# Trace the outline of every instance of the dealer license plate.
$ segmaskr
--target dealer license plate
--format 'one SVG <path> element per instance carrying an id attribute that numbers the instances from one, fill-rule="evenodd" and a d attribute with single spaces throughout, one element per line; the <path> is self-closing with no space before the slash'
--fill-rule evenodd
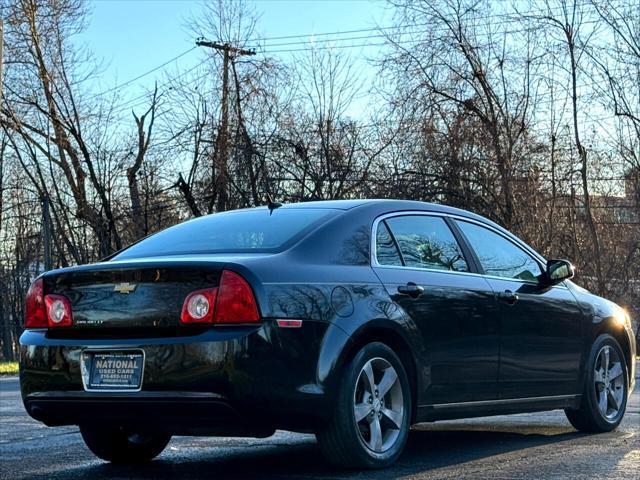
<path id="1" fill-rule="evenodd" d="M 116 391 L 137 391 L 141 389 L 144 366 L 144 353 L 139 350 L 134 351 L 102 352 L 83 352 L 85 356 L 90 354 L 90 361 L 87 362 L 90 369 L 88 380 L 85 386 L 87 390 Z"/>

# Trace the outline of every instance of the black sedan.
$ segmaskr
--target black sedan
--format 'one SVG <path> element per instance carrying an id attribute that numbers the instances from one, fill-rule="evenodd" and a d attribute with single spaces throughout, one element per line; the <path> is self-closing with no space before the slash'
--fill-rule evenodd
<path id="1" fill-rule="evenodd" d="M 636 348 L 628 314 L 615 304 L 572 284 L 573 266 L 565 260 L 546 260 L 512 234 L 484 218 L 462 210 L 419 202 L 384 200 L 355 200 L 304 203 L 233 211 L 190 220 L 142 240 L 101 263 L 50 271 L 34 280 L 26 301 L 25 331 L 21 337 L 20 383 L 25 406 L 29 415 L 51 426 L 77 424 L 88 447 L 100 458 L 114 462 L 149 461 L 164 449 L 172 435 L 270 436 L 277 429 L 315 433 L 327 459 L 338 466 L 376 468 L 387 466 L 400 456 L 412 423 L 454 418 L 562 409 L 577 430 L 598 432 L 614 430 L 621 421 L 634 381 Z"/>

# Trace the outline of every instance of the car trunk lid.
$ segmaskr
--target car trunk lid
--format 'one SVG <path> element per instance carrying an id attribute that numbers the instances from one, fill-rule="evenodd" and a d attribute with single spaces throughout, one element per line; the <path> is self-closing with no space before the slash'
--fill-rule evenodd
<path id="1" fill-rule="evenodd" d="M 63 330 L 98 330 L 102 331 L 118 329 L 165 332 L 169 329 L 189 331 L 190 326 L 183 326 L 180 321 L 181 312 L 184 301 L 188 294 L 198 289 L 218 287 L 223 266 L 181 265 L 167 265 L 153 266 L 145 264 L 135 266 L 102 264 L 97 267 L 80 268 L 49 274 L 44 277 L 45 285 L 45 292 L 63 295 L 70 300 L 73 314 L 73 325 Z"/>

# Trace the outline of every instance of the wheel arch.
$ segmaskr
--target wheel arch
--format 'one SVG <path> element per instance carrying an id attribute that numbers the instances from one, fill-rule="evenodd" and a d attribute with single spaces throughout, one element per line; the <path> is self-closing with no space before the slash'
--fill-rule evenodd
<path id="1" fill-rule="evenodd" d="M 364 345 L 374 342 L 379 342 L 385 344 L 394 351 L 399 358 L 407 374 L 411 391 L 412 406 L 411 419 L 411 423 L 415 423 L 419 402 L 419 393 L 421 390 L 421 383 L 419 375 L 420 368 L 416 356 L 415 352 L 408 340 L 397 325 L 386 319 L 378 321 L 372 321 L 362 326 L 349 337 L 351 341 L 347 343 L 340 357 L 339 364 L 340 371 L 357 353 Z"/>
<path id="2" fill-rule="evenodd" d="M 592 340 L 592 345 L 599 336 L 606 334 L 611 336 L 616 340 L 623 352 L 625 362 L 628 385 L 631 385 L 633 379 L 631 377 L 632 373 L 631 362 L 636 361 L 632 356 L 631 342 L 624 328 L 613 318 L 608 318 L 601 322 Z"/>

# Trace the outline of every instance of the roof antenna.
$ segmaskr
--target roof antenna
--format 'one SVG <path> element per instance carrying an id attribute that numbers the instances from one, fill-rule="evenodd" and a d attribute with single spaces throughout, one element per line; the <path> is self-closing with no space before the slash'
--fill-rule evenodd
<path id="1" fill-rule="evenodd" d="M 282 207 L 283 204 L 278 202 L 274 202 L 270 194 L 268 192 L 267 195 L 268 204 L 267 206 L 270 212 L 270 216 L 271 216 L 274 210 L 278 208 Z"/>

